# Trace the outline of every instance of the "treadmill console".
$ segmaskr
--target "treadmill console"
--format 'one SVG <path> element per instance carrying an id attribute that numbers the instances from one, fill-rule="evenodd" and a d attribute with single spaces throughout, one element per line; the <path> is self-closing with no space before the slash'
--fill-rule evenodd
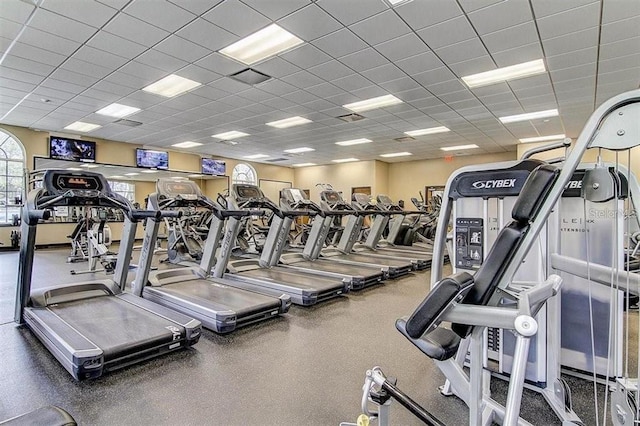
<path id="1" fill-rule="evenodd" d="M 325 190 L 320 193 L 320 196 L 322 200 L 328 203 L 333 204 L 341 202 L 343 202 L 343 200 L 341 196 L 337 191 L 329 190 Z"/>
<path id="2" fill-rule="evenodd" d="M 240 184 L 234 184 L 233 187 L 239 201 L 244 201 L 250 199 L 260 199 L 265 198 L 263 192 L 258 187 L 254 185 Z"/>
<path id="3" fill-rule="evenodd" d="M 43 179 L 43 186 L 48 196 L 65 196 L 55 205 L 95 205 L 100 204 L 100 196 L 113 196 L 106 180 L 101 174 L 93 172 L 72 172 L 65 170 L 52 170 L 45 171 Z"/>
<path id="4" fill-rule="evenodd" d="M 189 201 L 197 201 L 201 195 L 201 191 L 195 182 L 183 180 L 167 179 L 159 179 L 156 184 L 156 190 L 159 196 L 172 199 L 179 198 Z"/>
<path id="5" fill-rule="evenodd" d="M 354 201 L 361 206 L 365 206 L 369 204 L 371 200 L 369 196 L 365 194 L 359 193 L 354 193 L 352 196 L 353 201 Z"/>
<path id="6" fill-rule="evenodd" d="M 299 189 L 295 188 L 293 188 L 286 191 L 291 195 L 291 197 L 294 203 L 298 203 L 306 201 L 306 197 L 303 191 Z"/>
<path id="7" fill-rule="evenodd" d="M 391 199 L 386 195 L 378 195 L 377 198 L 378 203 L 386 207 L 392 205 L 393 203 Z"/>

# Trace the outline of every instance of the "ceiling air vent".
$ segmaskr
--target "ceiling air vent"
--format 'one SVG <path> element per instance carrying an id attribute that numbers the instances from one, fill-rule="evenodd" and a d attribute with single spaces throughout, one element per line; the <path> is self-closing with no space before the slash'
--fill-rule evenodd
<path id="1" fill-rule="evenodd" d="M 250 68 L 248 68 L 230 75 L 228 76 L 233 79 L 249 85 L 255 85 L 266 81 L 272 78 L 271 76 L 265 74 Z"/>
<path id="2" fill-rule="evenodd" d="M 395 138 L 394 140 L 398 142 L 407 142 L 415 140 L 416 139 L 410 136 L 405 136 L 403 137 Z"/>
<path id="3" fill-rule="evenodd" d="M 132 127 L 136 127 L 141 125 L 144 123 L 140 122 L 126 119 L 120 119 L 113 122 L 113 123 L 127 126 Z"/>
<path id="4" fill-rule="evenodd" d="M 365 117 L 359 114 L 355 113 L 354 113 L 344 115 L 336 117 L 346 122 L 352 122 L 359 121 L 365 118 Z"/>
<path id="5" fill-rule="evenodd" d="M 221 140 L 217 142 L 225 145 L 234 146 L 239 144 L 239 142 L 238 141 L 230 140 Z"/>
<path id="6" fill-rule="evenodd" d="M 288 158 L 276 158 L 267 160 L 265 161 L 273 163 L 277 162 L 280 162 L 288 160 Z"/>

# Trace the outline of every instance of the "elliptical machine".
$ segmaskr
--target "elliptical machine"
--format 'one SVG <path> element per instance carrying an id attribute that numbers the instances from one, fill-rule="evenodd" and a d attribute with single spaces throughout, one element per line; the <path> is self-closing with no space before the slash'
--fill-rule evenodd
<path id="1" fill-rule="evenodd" d="M 197 226 L 201 223 L 201 213 L 194 209 L 187 208 L 182 210 L 182 218 L 165 219 L 165 223 L 168 231 L 167 252 L 167 258 L 162 261 L 174 264 L 188 264 L 199 263 L 202 258 L 204 243 L 203 239 L 200 235 L 206 234 L 207 230 Z"/>

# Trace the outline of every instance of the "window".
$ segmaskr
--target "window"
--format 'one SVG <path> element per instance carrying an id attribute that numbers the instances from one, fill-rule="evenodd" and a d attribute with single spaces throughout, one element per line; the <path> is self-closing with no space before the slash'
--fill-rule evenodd
<path id="1" fill-rule="evenodd" d="M 233 168 L 232 175 L 232 184 L 243 183 L 257 185 L 257 174 L 254 168 L 247 164 L 243 163 L 239 163 Z"/>
<path id="2" fill-rule="evenodd" d="M 135 203 L 135 183 L 118 181 L 107 181 L 112 191 L 128 199 L 131 203 Z"/>
<path id="3" fill-rule="evenodd" d="M 14 217 L 19 217 L 22 203 L 24 199 L 25 187 L 25 158 L 24 149 L 21 143 L 10 134 L 0 129 L 0 224 L 14 223 Z"/>

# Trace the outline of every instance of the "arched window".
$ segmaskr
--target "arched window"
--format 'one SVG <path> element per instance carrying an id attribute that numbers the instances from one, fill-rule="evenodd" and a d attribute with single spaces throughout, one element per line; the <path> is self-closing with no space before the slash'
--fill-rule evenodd
<path id="1" fill-rule="evenodd" d="M 9 133 L 0 129 L 0 224 L 14 223 L 14 215 L 20 216 L 21 205 L 24 199 L 25 187 L 25 180 L 24 176 L 25 164 L 25 156 L 24 149 L 21 143 Z"/>
<path id="2" fill-rule="evenodd" d="M 239 163 L 233 168 L 232 175 L 232 183 L 245 183 L 250 184 L 257 185 L 257 174 L 254 168 L 248 164 L 243 163 Z"/>

